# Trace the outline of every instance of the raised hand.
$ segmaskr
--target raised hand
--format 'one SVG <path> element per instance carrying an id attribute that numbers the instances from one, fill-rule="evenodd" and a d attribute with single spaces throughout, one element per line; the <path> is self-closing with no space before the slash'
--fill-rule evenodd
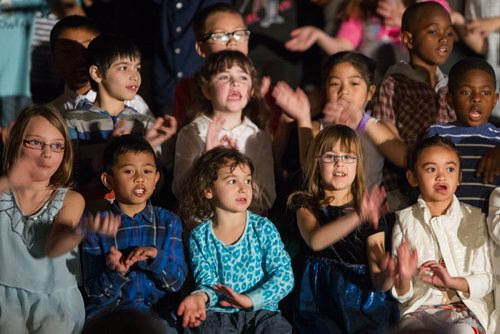
<path id="1" fill-rule="evenodd" d="M 477 176 L 483 175 L 483 179 L 485 183 L 493 183 L 494 177 L 496 176 L 500 176 L 500 146 L 488 151 L 482 158 L 479 163 L 476 173 Z"/>
<path id="2" fill-rule="evenodd" d="M 131 131 L 127 125 L 127 123 L 128 123 L 126 119 L 120 119 L 115 125 L 112 133 L 111 134 L 112 137 L 116 137 L 126 135 L 131 133 Z"/>
<path id="3" fill-rule="evenodd" d="M 123 254 L 114 246 L 112 246 L 106 258 L 106 263 L 109 268 L 122 274 L 126 274 L 130 268 L 130 265 L 127 265 L 123 260 Z"/>
<path id="4" fill-rule="evenodd" d="M 310 113 L 310 105 L 308 97 L 302 89 L 298 88 L 294 91 L 286 82 L 281 81 L 276 84 L 273 90 L 272 95 L 275 99 L 277 105 L 284 111 L 286 115 L 292 118 L 298 122 L 305 121 L 310 121 L 311 118 Z"/>
<path id="5" fill-rule="evenodd" d="M 498 17 L 494 17 L 479 19 L 475 19 L 470 22 L 466 24 L 466 28 L 470 31 L 478 31 L 483 38 L 487 36 L 493 32 L 499 29 L 500 29 L 500 17 L 496 16 Z"/>
<path id="6" fill-rule="evenodd" d="M 213 290 L 223 295 L 225 299 L 220 301 L 219 304 L 224 307 L 231 307 L 244 309 L 248 309 L 252 307 L 253 303 L 251 299 L 247 296 L 236 292 L 232 289 L 219 283 L 217 285 L 213 286 Z"/>
<path id="7" fill-rule="evenodd" d="M 377 185 L 375 185 L 370 192 L 366 191 L 362 198 L 360 206 L 360 218 L 363 222 L 367 222 L 371 224 L 374 229 L 378 229 L 379 217 L 385 215 L 389 210 L 388 206 L 386 203 L 386 193 L 384 188 Z"/>
<path id="8" fill-rule="evenodd" d="M 162 144 L 169 139 L 176 133 L 177 129 L 177 123 L 176 119 L 172 116 L 168 115 L 164 115 L 163 117 L 158 117 L 151 128 L 147 130 L 145 138 L 150 144 L 154 148 Z"/>
<path id="9" fill-rule="evenodd" d="M 215 147 L 220 146 L 222 145 L 221 141 L 219 138 L 221 131 L 222 131 L 225 120 L 223 117 L 219 116 L 213 116 L 212 121 L 208 123 L 207 139 L 205 145 L 205 151 L 208 151 Z"/>
<path id="10" fill-rule="evenodd" d="M 343 99 L 338 100 L 340 101 L 326 103 L 322 111 L 323 115 L 323 122 L 326 124 L 340 124 L 348 126 L 353 129 L 356 129 L 363 116 L 361 112 L 349 112 L 349 107 L 350 103 Z"/>
<path id="11" fill-rule="evenodd" d="M 397 254 L 398 258 L 397 263 L 397 275 L 400 280 L 410 280 L 416 274 L 417 270 L 418 261 L 418 257 L 416 249 L 410 249 L 409 244 L 407 240 L 403 240 L 397 250 Z"/>
<path id="12" fill-rule="evenodd" d="M 0 194 L 9 189 L 21 189 L 31 184 L 32 180 L 31 174 L 35 171 L 36 167 L 33 161 L 21 157 L 15 161 L 13 165 L 10 169 L 8 175 L 0 178 Z"/>
<path id="13" fill-rule="evenodd" d="M 206 303 L 208 300 L 208 296 L 204 293 L 196 293 L 188 296 L 181 302 L 178 308 L 177 313 L 178 316 L 183 317 L 182 323 L 182 327 L 198 327 L 206 318 Z"/>
<path id="14" fill-rule="evenodd" d="M 112 237 L 116 236 L 119 227 L 121 223 L 121 215 L 116 215 L 109 211 L 106 211 L 102 213 L 98 211 L 95 215 L 89 214 L 84 214 L 80 221 L 80 229 L 82 234 L 84 235 L 87 233 L 96 233 L 101 234 Z"/>
<path id="15" fill-rule="evenodd" d="M 378 0 L 377 3 L 376 13 L 383 18 L 384 25 L 393 26 L 397 26 L 397 27 L 401 26 L 401 22 L 402 16 L 405 10 L 405 4 L 400 0 Z"/>
<path id="16" fill-rule="evenodd" d="M 318 39 L 321 32 L 319 28 L 312 26 L 304 26 L 294 30 L 290 33 L 291 39 L 285 43 L 285 48 L 286 48 L 292 51 L 305 51 L 309 49 Z"/>

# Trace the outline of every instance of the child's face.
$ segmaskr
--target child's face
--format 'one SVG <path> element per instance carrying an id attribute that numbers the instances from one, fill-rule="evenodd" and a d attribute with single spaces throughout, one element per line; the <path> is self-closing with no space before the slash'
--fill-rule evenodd
<path id="1" fill-rule="evenodd" d="M 364 110 L 364 106 L 373 96 L 375 89 L 375 85 L 368 86 L 362 75 L 359 72 L 351 63 L 347 62 L 336 64 L 331 70 L 326 85 L 327 102 L 331 102 L 335 103 L 343 100 L 349 104 L 349 110 L 356 112 Z"/>
<path id="2" fill-rule="evenodd" d="M 90 71 L 92 78 L 99 84 L 99 94 L 108 96 L 114 99 L 122 101 L 133 99 L 137 93 L 141 83 L 141 73 L 140 75 L 141 64 L 140 59 L 122 58 L 117 58 L 106 72 L 104 76 L 100 73 L 96 66 L 91 66 Z"/>
<path id="3" fill-rule="evenodd" d="M 441 203 L 450 204 L 460 180 L 460 163 L 457 154 L 449 148 L 441 146 L 433 146 L 423 150 L 417 160 L 415 170 L 407 172 L 408 182 L 414 187 L 419 187 L 424 202 L 436 204 Z"/>
<path id="4" fill-rule="evenodd" d="M 247 30 L 242 18 L 241 15 L 227 12 L 220 12 L 212 15 L 208 17 L 205 23 L 205 35 L 208 35 L 220 32 L 231 33 L 236 31 Z M 239 51 L 246 55 L 248 54 L 248 38 L 242 38 L 238 41 L 231 37 L 226 43 L 222 43 L 209 39 L 205 41 L 196 41 L 196 49 L 199 55 L 203 58 L 205 58 L 214 53 L 229 49 Z"/>
<path id="5" fill-rule="evenodd" d="M 63 134 L 45 118 L 40 116 L 35 116 L 29 123 L 26 129 L 21 154 L 22 157 L 33 161 L 35 166 L 32 177 L 33 181 L 40 182 L 50 181 L 50 179 L 59 168 L 63 159 L 64 155 L 65 140 Z"/>
<path id="6" fill-rule="evenodd" d="M 325 193 L 329 196 L 335 196 L 335 198 L 342 199 L 350 197 L 351 188 L 356 176 L 357 168 L 357 159 L 350 159 L 346 161 L 353 163 L 345 163 L 346 158 L 336 157 L 333 162 L 323 162 L 323 159 L 318 159 L 322 183 Z M 331 155 L 357 157 L 355 153 L 351 151 L 345 151 L 341 149 L 340 142 L 339 140 L 331 151 L 325 152 L 321 155 L 325 157 L 331 157 Z"/>
<path id="7" fill-rule="evenodd" d="M 448 99 L 448 103 L 454 107 L 458 121 L 463 124 L 469 126 L 474 127 L 488 122 L 490 115 L 498 100 L 499 96 L 495 91 L 495 85 L 492 77 L 482 70 L 475 69 L 465 72 L 461 77 L 461 81 L 453 92 L 449 92 Z"/>
<path id="8" fill-rule="evenodd" d="M 137 207 L 141 210 L 151 196 L 160 177 L 156 167 L 154 156 L 150 153 L 146 152 L 126 152 L 118 156 L 119 157 L 112 169 L 112 174 L 102 173 L 102 182 L 110 189 L 114 191 L 117 200 L 121 207 L 125 212 L 124 207 Z"/>
<path id="9" fill-rule="evenodd" d="M 85 55 L 86 49 L 91 41 L 97 36 L 94 33 L 84 29 L 67 29 L 62 31 L 55 43 L 52 55 L 52 63 L 55 69 L 71 89 L 76 90 L 89 84 L 88 71 Z"/>
<path id="10" fill-rule="evenodd" d="M 232 67 L 227 69 L 212 76 L 208 84 L 203 87 L 203 93 L 205 97 L 211 101 L 214 113 L 226 113 L 241 112 L 248 103 L 253 93 L 251 76 L 239 66 L 233 65 Z"/>
<path id="11" fill-rule="evenodd" d="M 434 8 L 421 16 L 413 32 L 403 32 L 402 38 L 405 45 L 410 51 L 412 56 L 412 61 L 417 65 L 426 67 L 444 64 L 451 53 L 453 48 L 453 30 L 449 14 L 443 9 Z"/>
<path id="12" fill-rule="evenodd" d="M 245 165 L 239 165 L 233 170 L 228 166 L 220 168 L 218 172 L 218 178 L 205 192 L 205 197 L 208 199 L 213 200 L 216 210 L 220 210 L 233 213 L 238 213 L 245 212 L 250 205 L 251 204 L 253 191 L 252 186 L 252 175 L 249 166 Z"/>

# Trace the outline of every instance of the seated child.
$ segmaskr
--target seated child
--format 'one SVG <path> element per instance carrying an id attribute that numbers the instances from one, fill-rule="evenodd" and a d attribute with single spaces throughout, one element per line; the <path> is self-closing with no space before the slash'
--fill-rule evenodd
<path id="1" fill-rule="evenodd" d="M 121 216 L 121 223 L 114 239 L 93 234 L 86 236 L 83 245 L 85 288 L 88 298 L 86 309 L 88 317 L 93 317 L 104 311 L 123 307 L 153 313 L 164 320 L 165 329 L 175 329 L 175 320 L 174 307 L 171 295 L 182 287 L 187 271 L 183 250 L 181 221 L 176 215 L 164 209 L 152 206 L 149 199 L 154 191 L 160 176 L 154 150 L 143 137 L 135 135 L 127 135 L 111 139 L 104 152 L 104 171 L 101 176 L 103 184 L 115 193 L 116 199 L 110 206 L 111 212 Z"/>
<path id="2" fill-rule="evenodd" d="M 448 82 L 447 78 L 440 70 L 438 66 L 445 63 L 453 48 L 453 30 L 449 13 L 440 4 L 431 1 L 413 4 L 406 9 L 402 17 L 401 38 L 410 55 L 410 63 L 401 62 L 389 68 L 381 85 L 374 105 L 373 116 L 389 127 L 405 144 L 411 147 L 429 126 L 436 123 L 444 123 L 456 120 L 456 116 L 446 103 L 446 87 Z M 409 188 L 406 184 L 403 170 L 392 165 L 386 164 L 384 183 L 388 191 L 387 197 L 394 209 L 402 208 L 409 204 L 409 198 L 407 192 Z"/>
<path id="3" fill-rule="evenodd" d="M 81 218 L 84 206 L 84 200 L 81 195 L 69 189 L 73 159 L 69 136 L 63 118 L 52 105 L 34 105 L 23 110 L 15 122 L 4 152 L 4 169 L 8 183 L 3 185 L 0 197 L 0 333 L 57 333 L 80 334 L 84 323 L 84 311 L 83 298 L 77 286 L 81 277 L 80 259 L 77 247 L 87 230 L 104 233 L 113 237 L 121 221 L 111 213 L 101 220 L 99 216 Z"/>
<path id="4" fill-rule="evenodd" d="M 484 216 L 479 209 L 460 202 L 454 194 L 460 179 L 460 159 L 454 144 L 446 138 L 436 136 L 427 138 L 420 142 L 408 156 L 408 168 L 407 175 L 410 185 L 418 187 L 421 193 L 417 203 L 396 213 L 396 221 L 393 231 L 393 255 L 397 255 L 398 263 L 395 284 L 392 290 L 393 295 L 399 302 L 402 316 L 400 325 L 403 329 L 436 326 L 452 326 L 452 333 L 490 333 L 490 315 L 493 310 L 493 297 L 491 292 L 494 286 L 489 249 L 488 232 Z"/>
<path id="5" fill-rule="evenodd" d="M 455 194 L 460 201 L 480 208 L 486 215 L 488 208 L 488 201 L 491 192 L 495 186 L 500 186 L 500 136 L 500 130 L 489 122 L 490 115 L 498 100 L 499 94 L 495 92 L 496 88 L 496 81 L 494 69 L 484 60 L 477 58 L 466 58 L 455 64 L 450 71 L 447 99 L 449 103 L 455 110 L 457 117 L 457 122 L 442 124 L 436 124 L 429 127 L 426 136 L 441 135 L 453 141 L 457 148 L 461 158 L 462 173 L 460 183 Z M 499 169 L 495 177 L 495 168 Z"/>
<path id="6" fill-rule="evenodd" d="M 162 150 L 158 146 L 170 138 L 176 131 L 175 119 L 171 116 L 155 119 L 150 116 L 141 114 L 125 105 L 124 101 L 132 99 L 136 94 L 141 83 L 140 67 L 140 51 L 129 39 L 116 35 L 100 35 L 92 40 L 87 50 L 88 66 L 91 79 L 90 85 L 98 92 L 94 104 L 83 99 L 76 110 L 66 113 L 65 117 L 76 152 L 76 169 L 75 173 L 78 189 L 82 192 L 88 204 L 97 203 L 97 200 L 104 198 L 105 191 L 99 179 L 101 164 L 100 159 L 105 145 L 109 138 L 131 132 L 137 134 L 144 135 L 150 144 L 159 151 Z M 164 156 L 163 162 L 167 162 L 168 156 Z"/>
<path id="7" fill-rule="evenodd" d="M 489 214 L 487 220 L 488 227 L 492 241 L 491 245 L 492 249 L 491 249 L 493 268 L 497 284 L 494 288 L 495 300 L 495 305 L 496 307 L 490 318 L 492 322 L 494 318 L 497 319 L 496 326 L 496 331 L 492 331 L 492 333 L 498 334 L 500 330 L 500 306 L 500 288 L 499 284 L 500 280 L 500 187 L 498 187 L 492 191 L 489 201 Z"/>
<path id="8" fill-rule="evenodd" d="M 85 52 L 89 44 L 94 38 L 101 33 L 96 23 L 89 18 L 82 16 L 73 15 L 65 17 L 55 24 L 50 34 L 51 63 L 58 75 L 62 77 L 65 83 L 64 93 L 56 98 L 51 102 L 63 115 L 68 111 L 75 109 L 79 101 L 85 99 L 92 103 L 96 100 L 96 91 L 91 88 Z M 125 100 L 125 105 L 132 108 L 138 112 L 144 114 L 152 114 L 148 106 L 144 100 L 137 94 L 130 100 Z"/>
<path id="9" fill-rule="evenodd" d="M 384 219 L 378 219 L 384 212 L 385 193 L 376 186 L 369 192 L 365 190 L 364 165 L 364 157 L 360 139 L 353 129 L 343 125 L 333 125 L 322 130 L 313 140 L 304 169 L 306 190 L 292 194 L 289 200 L 290 206 L 296 210 L 297 224 L 301 235 L 308 246 L 306 259 L 299 290 L 297 310 L 295 314 L 295 323 L 299 333 L 385 333 L 399 320 L 399 314 L 397 304 L 387 291 L 392 287 L 394 268 L 387 265 L 390 255 L 385 253 L 386 232 L 390 231 Z"/>
<path id="10" fill-rule="evenodd" d="M 253 203 L 256 209 L 265 210 L 270 209 L 276 197 L 271 137 L 262 129 L 265 124 L 259 81 L 255 67 L 249 58 L 239 51 L 226 50 L 215 53 L 208 57 L 197 78 L 198 83 L 196 104 L 198 113 L 197 117 L 190 123 L 181 129 L 177 138 L 175 153 L 174 175 L 172 189 L 174 194 L 179 198 L 195 160 L 205 152 L 217 146 L 223 145 L 235 148 L 248 155 L 256 165 L 255 182 L 259 189 L 258 203 Z"/>
<path id="11" fill-rule="evenodd" d="M 291 333 L 291 327 L 278 310 L 278 302 L 291 291 L 294 281 L 290 258 L 274 225 L 267 219 L 248 211 L 248 207 L 255 197 L 253 177 L 254 165 L 250 159 L 237 150 L 221 147 L 217 147 L 205 153 L 198 159 L 193 167 L 181 201 L 181 215 L 185 221 L 203 221 L 191 233 L 189 239 L 189 249 L 196 290 L 182 301 L 178 309 L 178 315 L 183 317 L 182 327 L 199 327 L 198 333 Z"/>

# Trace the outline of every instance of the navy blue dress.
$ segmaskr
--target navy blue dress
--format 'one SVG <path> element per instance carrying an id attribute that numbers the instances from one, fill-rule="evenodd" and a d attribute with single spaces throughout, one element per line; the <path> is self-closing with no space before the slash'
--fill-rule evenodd
<path id="1" fill-rule="evenodd" d="M 306 260 L 304 273 L 301 280 L 295 319 L 298 331 L 302 333 L 385 333 L 399 321 L 399 312 L 397 304 L 388 292 L 379 292 L 375 290 L 371 282 L 370 273 L 368 264 L 366 240 L 370 235 L 384 231 L 389 234 L 385 220 L 381 219 L 378 229 L 374 230 L 370 225 L 364 224 L 340 241 L 321 251 L 315 253 L 311 250 Z M 326 206 L 321 208 L 315 213 L 321 225 L 337 219 L 353 211 L 352 205 L 348 204 L 340 207 Z"/>

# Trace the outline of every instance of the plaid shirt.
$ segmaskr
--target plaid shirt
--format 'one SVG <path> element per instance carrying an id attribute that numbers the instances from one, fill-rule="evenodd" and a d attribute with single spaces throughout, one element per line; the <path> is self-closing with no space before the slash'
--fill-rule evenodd
<path id="1" fill-rule="evenodd" d="M 118 306 L 131 305 L 135 307 L 159 307 L 166 310 L 171 309 L 168 299 L 170 292 L 178 291 L 182 286 L 186 278 L 187 266 L 184 256 L 182 237 L 182 227 L 180 219 L 174 214 L 162 208 L 154 207 L 149 202 L 144 210 L 132 217 L 128 216 L 121 211 L 115 202 L 111 207 L 111 211 L 121 215 L 122 220 L 116 236 L 112 238 L 96 234 L 92 234 L 86 237 L 83 244 L 83 253 L 85 288 L 88 297 L 87 310 L 87 315 L 106 309 Z M 106 258 L 112 246 L 116 247 L 125 257 L 136 248 L 148 246 L 155 247 L 158 252 L 155 259 L 135 263 L 124 276 L 106 266 Z"/>
<path id="2" fill-rule="evenodd" d="M 455 113 L 448 105 L 446 101 L 447 85 L 447 77 L 437 68 L 437 86 L 433 89 L 426 81 L 423 73 L 415 70 L 408 64 L 403 61 L 389 69 L 387 74 L 380 87 L 372 115 L 378 119 L 392 124 L 398 129 L 401 139 L 410 147 L 414 146 L 418 139 L 422 137 L 429 126 L 436 123 L 445 123 L 457 120 Z M 384 175 L 384 182 L 388 190 L 401 188 L 402 174 L 400 169 L 389 163 L 390 167 L 386 168 Z"/>

